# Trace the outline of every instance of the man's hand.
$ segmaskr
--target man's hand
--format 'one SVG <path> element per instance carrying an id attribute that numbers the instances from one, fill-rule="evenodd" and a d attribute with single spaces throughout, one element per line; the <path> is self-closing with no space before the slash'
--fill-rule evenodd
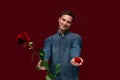
<path id="1" fill-rule="evenodd" d="M 46 70 L 44 66 L 41 66 L 42 60 L 40 60 L 37 65 L 36 67 L 40 70 Z"/>
<path id="2" fill-rule="evenodd" d="M 80 57 L 76 57 L 78 58 L 74 58 L 71 60 L 71 64 L 75 66 L 81 66 L 83 63 L 83 59 Z"/>

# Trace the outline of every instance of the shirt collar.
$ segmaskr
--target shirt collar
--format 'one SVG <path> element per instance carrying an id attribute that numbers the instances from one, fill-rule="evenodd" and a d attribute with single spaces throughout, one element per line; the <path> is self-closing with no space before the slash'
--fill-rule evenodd
<path id="1" fill-rule="evenodd" d="M 63 37 L 71 31 L 67 30 L 63 33 L 65 34 L 63 36 L 58 30 L 57 34 Z"/>

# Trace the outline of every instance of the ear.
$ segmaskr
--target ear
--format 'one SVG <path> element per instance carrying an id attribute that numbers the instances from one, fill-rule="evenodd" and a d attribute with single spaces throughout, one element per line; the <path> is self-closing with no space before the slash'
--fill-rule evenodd
<path id="1" fill-rule="evenodd" d="M 58 21 L 59 23 L 61 18 L 59 16 Z"/>

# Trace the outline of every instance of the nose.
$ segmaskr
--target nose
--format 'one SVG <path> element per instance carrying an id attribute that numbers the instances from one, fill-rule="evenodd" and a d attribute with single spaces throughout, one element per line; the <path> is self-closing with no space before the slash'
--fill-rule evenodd
<path id="1" fill-rule="evenodd" d="M 64 25 L 67 25 L 67 23 L 68 22 L 64 21 Z"/>

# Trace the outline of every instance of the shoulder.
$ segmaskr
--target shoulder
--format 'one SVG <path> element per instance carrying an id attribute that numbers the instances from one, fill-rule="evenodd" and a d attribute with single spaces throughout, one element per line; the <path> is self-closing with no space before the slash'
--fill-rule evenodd
<path id="1" fill-rule="evenodd" d="M 77 33 L 70 32 L 70 35 L 74 37 L 75 38 L 77 38 L 82 39 L 81 35 Z"/>
<path id="2" fill-rule="evenodd" d="M 55 36 L 56 38 L 57 34 L 52 34 L 54 35 L 51 35 L 44 40 L 52 40 Z"/>

